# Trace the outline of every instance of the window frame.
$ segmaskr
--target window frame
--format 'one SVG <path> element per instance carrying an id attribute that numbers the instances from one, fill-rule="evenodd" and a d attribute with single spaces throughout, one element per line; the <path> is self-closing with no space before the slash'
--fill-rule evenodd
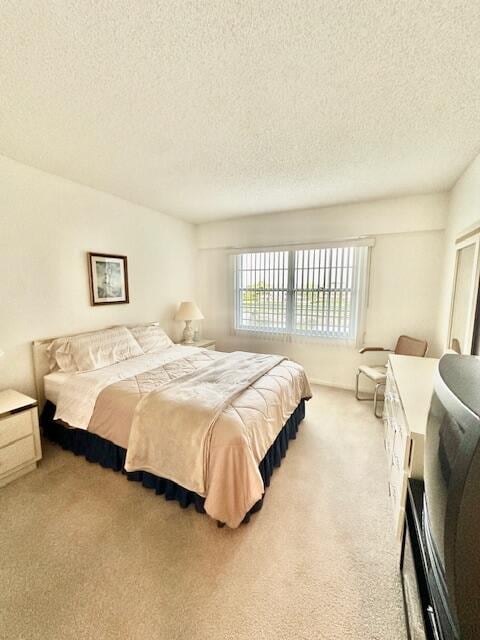
<path id="1" fill-rule="evenodd" d="M 233 284 L 232 325 L 234 335 L 247 336 L 268 339 L 283 339 L 289 341 L 326 341 L 330 343 L 337 341 L 360 345 L 365 332 L 365 322 L 368 303 L 371 255 L 371 249 L 375 243 L 373 238 L 363 238 L 358 240 L 323 243 L 265 247 L 245 248 L 231 251 L 232 259 L 232 276 L 229 281 Z M 354 319 L 350 324 L 350 331 L 342 335 L 335 333 L 323 331 L 304 331 L 295 328 L 294 316 L 295 312 L 295 293 L 302 289 L 294 286 L 296 253 L 300 251 L 312 250 L 350 248 L 364 248 L 363 252 L 356 250 L 353 257 L 353 276 L 350 307 Z M 288 251 L 288 273 L 286 293 L 286 307 L 285 328 L 240 326 L 239 321 L 239 293 L 237 260 L 239 256 L 247 254 L 277 252 Z M 272 289 L 276 291 L 281 289 Z"/>

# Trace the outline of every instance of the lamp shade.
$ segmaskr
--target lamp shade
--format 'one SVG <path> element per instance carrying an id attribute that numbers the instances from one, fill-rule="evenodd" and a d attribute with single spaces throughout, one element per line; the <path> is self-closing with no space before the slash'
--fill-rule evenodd
<path id="1" fill-rule="evenodd" d="M 176 314 L 175 319 L 179 321 L 200 320 L 205 319 L 202 313 L 194 301 L 183 301 L 180 306 Z"/>
<path id="2" fill-rule="evenodd" d="M 4 355 L 4 351 L 0 348 L 0 358 Z"/>

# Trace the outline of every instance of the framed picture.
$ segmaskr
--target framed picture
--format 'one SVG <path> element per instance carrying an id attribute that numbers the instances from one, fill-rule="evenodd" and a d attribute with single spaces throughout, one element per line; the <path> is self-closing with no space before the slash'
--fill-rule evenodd
<path id="1" fill-rule="evenodd" d="M 126 256 L 95 253 L 88 253 L 88 258 L 90 285 L 91 304 L 94 305 L 129 303 L 127 260 Z"/>

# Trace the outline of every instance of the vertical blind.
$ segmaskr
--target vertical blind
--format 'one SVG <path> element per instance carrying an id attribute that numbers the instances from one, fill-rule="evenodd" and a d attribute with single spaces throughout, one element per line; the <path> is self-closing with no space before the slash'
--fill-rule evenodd
<path id="1" fill-rule="evenodd" d="M 358 274 L 359 266 L 358 253 L 364 247 L 336 247 L 274 251 L 263 251 L 244 253 L 235 256 L 235 329 L 269 333 L 281 333 L 338 338 L 353 338 L 356 332 L 359 282 Z"/>

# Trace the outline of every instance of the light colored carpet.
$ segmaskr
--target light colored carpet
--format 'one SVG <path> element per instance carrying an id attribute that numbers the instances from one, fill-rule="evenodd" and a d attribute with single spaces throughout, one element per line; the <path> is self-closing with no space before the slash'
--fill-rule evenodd
<path id="1" fill-rule="evenodd" d="M 215 522 L 191 509 L 184 510 L 110 470 L 105 470 L 46 442 L 40 469 L 0 490 L 0 637 L 10 640 L 128 639 L 135 640 L 254 640 L 405 640 L 400 581 L 388 502 L 381 422 L 371 416 L 371 404 L 356 402 L 350 392 L 314 387 L 315 398 L 307 406 L 307 416 L 280 469 L 275 472 L 262 511 L 237 530 L 217 529 Z"/>

